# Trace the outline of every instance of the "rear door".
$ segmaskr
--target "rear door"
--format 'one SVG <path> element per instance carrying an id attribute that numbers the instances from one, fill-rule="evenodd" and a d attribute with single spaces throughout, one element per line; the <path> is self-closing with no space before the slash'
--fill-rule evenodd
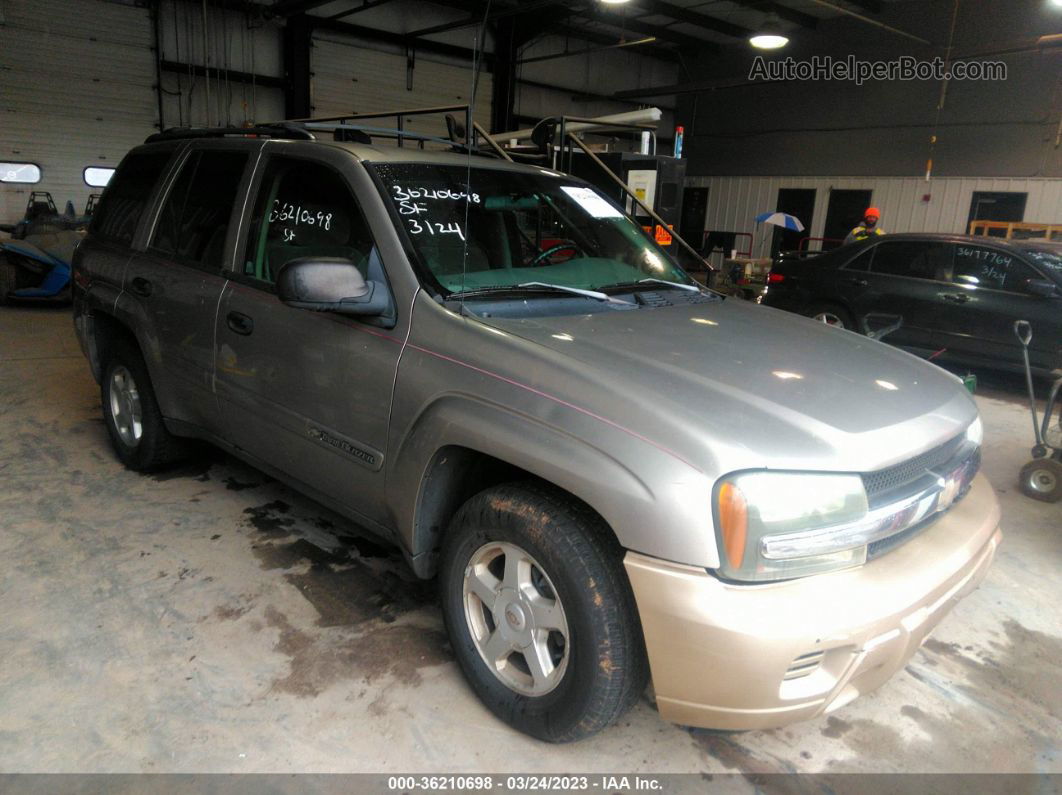
<path id="1" fill-rule="evenodd" d="M 354 261 L 367 278 L 387 283 L 378 246 L 379 230 L 371 230 L 352 187 L 350 171 L 362 168 L 343 150 L 269 143 L 257 176 L 244 223 L 246 233 L 217 317 L 217 391 L 225 424 L 225 436 L 235 445 L 301 482 L 311 492 L 380 525 L 385 522 L 383 467 L 392 390 L 408 318 L 400 317 L 396 328 L 386 328 L 379 321 L 289 307 L 278 300 L 274 285 L 278 271 L 291 259 L 310 257 L 340 257 Z"/>
<path id="2" fill-rule="evenodd" d="M 942 323 L 949 350 L 967 359 L 995 366 L 1020 366 L 1022 362 L 1021 348 L 1012 328 L 1016 319 L 1028 320 L 1034 328 L 1030 356 L 1032 366 L 1047 369 L 1059 366 L 1062 341 L 1062 300 L 1031 294 L 1026 288 L 1028 281 L 1047 279 L 1035 267 L 1014 251 L 990 245 L 959 243 L 955 248 L 954 266 L 950 285 L 940 291 Z"/>
<path id="3" fill-rule="evenodd" d="M 951 244 L 936 241 L 890 240 L 886 239 L 870 248 L 837 273 L 837 290 L 856 317 L 857 323 L 871 312 L 903 316 L 903 325 L 887 337 L 887 341 L 894 344 L 925 349 L 938 349 L 940 328 L 937 295 L 948 277 L 952 252 Z"/>
<path id="4" fill-rule="evenodd" d="M 123 289 L 139 304 L 141 344 L 155 383 L 164 416 L 213 430 L 217 428 L 218 408 L 213 391 L 214 323 L 225 278 L 222 272 L 235 237 L 238 198 L 242 195 L 250 175 L 253 157 L 261 143 L 237 146 L 219 141 L 198 143 L 189 148 L 161 201 L 145 251 L 137 252 L 127 266 Z"/>

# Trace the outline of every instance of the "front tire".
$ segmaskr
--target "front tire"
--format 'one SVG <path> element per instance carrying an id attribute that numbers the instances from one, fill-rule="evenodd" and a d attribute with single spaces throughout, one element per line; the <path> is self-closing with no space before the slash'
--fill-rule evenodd
<path id="1" fill-rule="evenodd" d="M 648 667 L 634 599 L 622 565 L 623 551 L 598 517 L 572 498 L 535 482 L 493 486 L 468 500 L 451 522 L 442 552 L 440 580 L 444 617 L 455 655 L 469 684 L 491 711 L 514 728 L 548 742 L 570 742 L 594 734 L 617 720 L 643 692 L 648 680 Z"/>
<path id="2" fill-rule="evenodd" d="M 104 368 L 101 384 L 101 400 L 104 422 L 116 454 L 126 467 L 141 472 L 153 471 L 177 461 L 187 453 L 186 442 L 170 434 L 165 427 L 145 364 L 138 349 L 126 340 L 120 339 L 113 343 Z"/>

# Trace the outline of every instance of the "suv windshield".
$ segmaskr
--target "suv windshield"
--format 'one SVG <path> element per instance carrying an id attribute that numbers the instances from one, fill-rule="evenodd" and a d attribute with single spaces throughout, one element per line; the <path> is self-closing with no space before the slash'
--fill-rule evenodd
<path id="1" fill-rule="evenodd" d="M 448 165 L 403 163 L 375 165 L 388 200 L 393 203 L 422 262 L 448 292 L 457 293 L 511 287 L 533 283 L 590 290 L 631 284 L 650 279 L 692 284 L 691 280 L 635 223 L 592 187 L 546 170 L 537 173 Z"/>

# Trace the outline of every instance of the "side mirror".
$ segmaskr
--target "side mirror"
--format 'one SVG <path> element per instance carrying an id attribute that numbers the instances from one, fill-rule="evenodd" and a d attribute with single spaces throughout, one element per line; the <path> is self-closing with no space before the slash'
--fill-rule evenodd
<path id="1" fill-rule="evenodd" d="M 329 311 L 347 315 L 378 316 L 390 314 L 392 307 L 391 298 L 387 287 L 377 281 L 366 281 L 354 263 L 349 258 L 307 257 L 289 261 L 281 268 L 277 278 L 277 290 L 280 300 L 289 306 L 316 311 Z"/>
<path id="2" fill-rule="evenodd" d="M 1059 297 L 1059 289 L 1054 283 L 1047 280 L 1039 279 L 1031 279 L 1026 282 L 1026 290 L 1031 294 L 1044 297 Z"/>

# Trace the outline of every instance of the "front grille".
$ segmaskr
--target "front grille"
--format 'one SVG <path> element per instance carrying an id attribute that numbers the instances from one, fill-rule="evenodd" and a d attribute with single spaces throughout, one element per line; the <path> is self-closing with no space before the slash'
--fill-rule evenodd
<path id="1" fill-rule="evenodd" d="M 934 466 L 935 473 L 923 465 L 923 477 L 929 479 L 957 472 L 961 469 L 961 481 L 959 489 L 948 510 L 966 496 L 981 465 L 981 455 L 980 448 L 975 448 L 959 457 L 955 455 L 961 447 L 962 437 L 954 452 L 952 459 L 946 459 Z M 871 543 L 867 548 L 867 561 L 874 560 L 916 536 L 940 517 L 941 512 L 936 512 L 923 520 L 895 534 Z M 916 475 L 910 483 L 921 479 Z M 917 461 L 925 456 L 919 456 L 911 461 Z M 953 444 L 953 440 L 942 447 L 946 447 Z M 896 486 L 889 491 L 895 492 Z M 902 464 L 894 469 L 906 466 Z M 936 451 L 929 451 L 928 455 Z"/>
<path id="2" fill-rule="evenodd" d="M 965 439 L 965 434 L 960 435 L 920 455 L 894 466 L 861 475 L 869 502 L 872 507 L 894 501 L 894 495 L 898 492 L 911 491 L 910 487 L 916 484 L 930 472 L 946 465 L 955 456 Z"/>

